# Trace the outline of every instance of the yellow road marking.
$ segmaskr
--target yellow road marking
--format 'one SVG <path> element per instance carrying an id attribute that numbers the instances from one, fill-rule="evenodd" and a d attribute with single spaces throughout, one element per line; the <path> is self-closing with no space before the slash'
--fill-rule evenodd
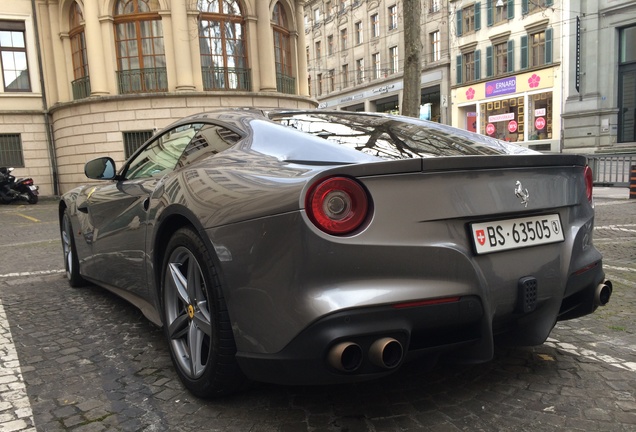
<path id="1" fill-rule="evenodd" d="M 33 217 L 28 216 L 20 213 L 16 213 L 17 215 L 32 221 L 35 222 L 40 222 L 40 220 Z"/>

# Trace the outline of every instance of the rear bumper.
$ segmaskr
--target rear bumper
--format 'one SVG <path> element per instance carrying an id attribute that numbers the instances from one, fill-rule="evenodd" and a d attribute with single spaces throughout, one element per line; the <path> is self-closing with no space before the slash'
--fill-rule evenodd
<path id="1" fill-rule="evenodd" d="M 432 354 L 475 343 L 481 339 L 481 323 L 484 317 L 484 311 L 481 301 L 476 296 L 467 296 L 451 303 L 438 304 L 397 309 L 390 306 L 374 307 L 342 311 L 326 316 L 309 326 L 278 353 L 268 354 L 237 352 L 237 359 L 244 373 L 253 380 L 281 384 L 299 384 L 303 385 L 326 384 L 361 381 L 386 375 L 398 369 L 375 366 L 368 358 L 372 343 L 383 338 L 391 338 L 403 345 L 405 354 L 400 360 L 398 366 L 409 356 L 420 354 Z M 342 342 L 351 342 L 361 347 L 362 357 L 360 365 L 354 371 L 342 372 L 331 366 L 328 360 L 330 349 Z"/>

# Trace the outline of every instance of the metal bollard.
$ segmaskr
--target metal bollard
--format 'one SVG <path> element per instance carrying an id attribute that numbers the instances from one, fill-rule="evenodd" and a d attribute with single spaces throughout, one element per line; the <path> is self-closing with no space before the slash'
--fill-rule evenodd
<path id="1" fill-rule="evenodd" d="M 631 167 L 630 176 L 630 193 L 629 198 L 632 199 L 636 199 L 636 165 L 632 165 Z"/>

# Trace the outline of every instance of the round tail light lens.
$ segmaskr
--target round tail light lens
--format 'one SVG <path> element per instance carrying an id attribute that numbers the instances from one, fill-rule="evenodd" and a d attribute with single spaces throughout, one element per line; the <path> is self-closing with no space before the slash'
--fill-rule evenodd
<path id="1" fill-rule="evenodd" d="M 331 177 L 317 183 L 309 190 L 306 201 L 306 210 L 309 218 L 317 227 L 328 234 L 337 235 L 344 235 L 352 232 L 360 227 L 367 217 L 369 206 L 369 198 L 364 188 L 355 180 L 345 177 Z"/>
<path id="2" fill-rule="evenodd" d="M 586 192 L 588 200 L 588 201 L 592 202 L 593 196 L 593 176 L 592 169 L 588 166 L 586 165 L 584 172 L 585 183 L 586 187 Z"/>

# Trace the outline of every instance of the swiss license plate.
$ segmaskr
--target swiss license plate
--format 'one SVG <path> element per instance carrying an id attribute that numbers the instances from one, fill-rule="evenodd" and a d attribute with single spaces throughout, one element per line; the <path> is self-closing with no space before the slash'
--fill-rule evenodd
<path id="1" fill-rule="evenodd" d="M 477 254 L 483 254 L 559 242 L 564 240 L 559 214 L 546 215 L 520 218 L 470 224 L 473 240 Z"/>

